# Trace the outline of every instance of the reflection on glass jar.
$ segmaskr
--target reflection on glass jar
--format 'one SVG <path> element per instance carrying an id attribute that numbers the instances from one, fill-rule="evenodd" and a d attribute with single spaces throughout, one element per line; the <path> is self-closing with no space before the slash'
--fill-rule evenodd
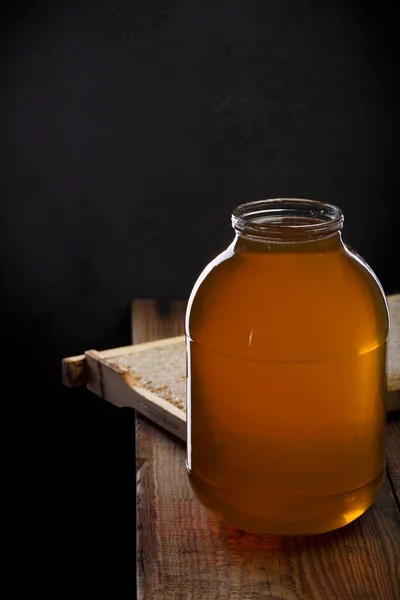
<path id="1" fill-rule="evenodd" d="M 389 322 L 386 300 L 377 278 L 364 261 L 344 244 L 341 237 L 343 215 L 339 208 L 310 200 L 279 199 L 247 203 L 236 208 L 231 218 L 236 235 L 231 245 L 205 268 L 195 285 L 189 301 L 186 320 L 188 363 L 188 424 L 187 467 L 191 484 L 200 501 L 224 521 L 251 532 L 279 534 L 314 534 L 334 529 L 353 521 L 371 505 L 383 482 L 385 463 L 385 419 L 386 343 Z"/>

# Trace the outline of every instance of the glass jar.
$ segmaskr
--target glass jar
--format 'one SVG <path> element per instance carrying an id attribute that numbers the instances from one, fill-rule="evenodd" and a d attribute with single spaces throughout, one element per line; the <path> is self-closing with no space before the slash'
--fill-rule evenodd
<path id="1" fill-rule="evenodd" d="M 232 222 L 236 235 L 231 245 L 207 266 L 196 282 L 189 301 L 186 318 L 188 370 L 187 395 L 187 469 L 192 487 L 199 500 L 222 520 L 248 532 L 278 534 L 315 534 L 338 528 L 356 519 L 371 505 L 381 486 L 385 470 L 385 430 L 386 346 L 389 324 L 387 303 L 380 283 L 368 265 L 342 241 L 343 212 L 335 206 L 303 199 L 277 199 L 246 203 L 233 211 Z"/>

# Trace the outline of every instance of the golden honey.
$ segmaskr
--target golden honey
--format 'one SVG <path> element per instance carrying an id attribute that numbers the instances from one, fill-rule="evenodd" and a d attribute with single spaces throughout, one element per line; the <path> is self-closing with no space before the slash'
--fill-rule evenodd
<path id="1" fill-rule="evenodd" d="M 273 200 L 250 203 L 237 208 L 232 218 L 237 235 L 229 248 L 208 265 L 197 281 L 189 302 L 186 323 L 188 362 L 188 425 L 187 466 L 191 484 L 200 501 L 222 520 L 246 531 L 276 534 L 314 534 L 341 527 L 359 516 L 371 505 L 381 486 L 385 467 L 385 423 L 386 341 L 388 333 L 388 312 L 385 298 L 377 278 L 359 256 L 346 247 L 341 237 L 343 217 L 338 207 L 302 200 Z"/>

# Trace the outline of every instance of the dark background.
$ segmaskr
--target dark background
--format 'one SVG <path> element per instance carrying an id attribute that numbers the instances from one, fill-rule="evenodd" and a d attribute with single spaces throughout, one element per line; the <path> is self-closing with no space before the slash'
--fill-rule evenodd
<path id="1" fill-rule="evenodd" d="M 387 294 L 400 289 L 397 251 L 399 220 L 398 199 L 394 192 L 394 148 L 397 124 L 394 88 L 397 67 L 393 51 L 392 15 L 372 3 L 310 0 L 62 0 L 58 2 L 11 2 L 1 22 L 0 153 L 0 223 L 3 341 L 8 347 L 23 348 L 31 369 L 42 389 L 52 384 L 50 420 L 57 409 L 56 445 L 51 447 L 66 459 L 57 503 L 69 498 L 69 508 L 54 523 L 67 523 L 58 539 L 74 539 L 76 549 L 68 572 L 84 572 L 85 555 L 95 556 L 97 564 L 86 578 L 90 585 L 132 580 L 134 512 L 131 424 L 129 417 L 92 396 L 59 390 L 60 358 L 92 348 L 100 349 L 130 343 L 129 312 L 132 297 L 187 297 L 200 269 L 231 239 L 230 212 L 236 204 L 249 200 L 280 196 L 308 197 L 338 204 L 345 213 L 344 239 L 359 251 L 377 273 Z"/>

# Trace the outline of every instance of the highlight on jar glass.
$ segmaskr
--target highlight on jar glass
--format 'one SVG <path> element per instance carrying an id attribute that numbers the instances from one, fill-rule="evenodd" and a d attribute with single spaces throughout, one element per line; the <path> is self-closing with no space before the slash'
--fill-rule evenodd
<path id="1" fill-rule="evenodd" d="M 232 220 L 235 236 L 230 246 L 208 265 L 197 280 L 190 297 L 186 318 L 188 379 L 187 384 L 187 469 L 191 485 L 199 500 L 220 519 L 247 532 L 287 535 L 318 534 L 344 526 L 363 514 L 374 500 L 382 484 L 385 468 L 385 439 L 386 343 L 389 326 L 388 308 L 381 285 L 369 266 L 342 241 L 343 214 L 338 207 L 320 202 L 300 199 L 275 199 L 250 202 L 239 206 L 233 211 Z"/>

